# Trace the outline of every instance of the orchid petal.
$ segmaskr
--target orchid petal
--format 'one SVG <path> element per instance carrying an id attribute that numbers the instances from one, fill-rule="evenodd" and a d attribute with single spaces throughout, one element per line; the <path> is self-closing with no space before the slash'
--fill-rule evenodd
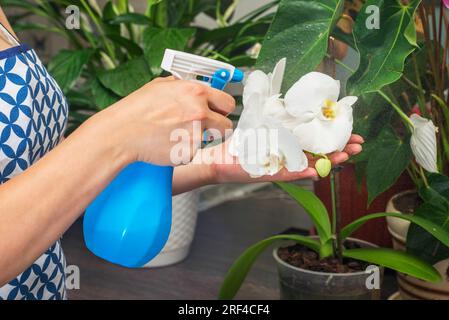
<path id="1" fill-rule="evenodd" d="M 293 132 L 297 137 L 304 150 L 318 154 L 327 154 L 336 151 L 342 151 L 346 145 L 351 135 L 353 122 L 352 112 L 352 108 L 348 107 L 343 107 L 339 109 L 338 116 L 334 119 L 330 121 L 324 121 L 316 118 L 309 122 L 301 124 L 295 128 Z"/>
<path id="2" fill-rule="evenodd" d="M 347 107 L 351 107 L 357 102 L 358 98 L 359 97 L 353 96 L 347 96 L 338 101 L 338 104 Z"/>
<path id="3" fill-rule="evenodd" d="M 310 120 L 311 115 L 317 114 L 321 109 L 323 102 L 327 100 L 336 102 L 338 98 L 340 90 L 340 82 L 325 74 L 317 72 L 311 72 L 300 78 L 286 93 L 284 101 L 287 111 L 293 116 L 300 118 L 305 116 Z"/>
<path id="4" fill-rule="evenodd" d="M 303 151 L 298 139 L 288 130 L 280 127 L 279 132 L 279 151 L 283 154 L 285 163 L 284 165 L 286 169 L 290 172 L 300 172 L 304 170 L 308 167 L 308 161 L 307 157 Z"/>
<path id="5" fill-rule="evenodd" d="M 437 155 L 436 128 L 432 121 L 424 118 L 416 114 L 411 114 L 410 119 L 413 124 L 414 128 L 410 141 L 411 148 L 417 162 L 419 164 L 426 170 L 429 172 L 438 172 L 437 165 Z"/>
<path id="6" fill-rule="evenodd" d="M 259 94 L 260 96 L 265 98 L 269 96 L 270 90 L 270 79 L 268 75 L 263 72 L 259 70 L 254 70 L 256 71 L 251 72 L 245 81 L 245 84 L 242 97 L 243 103 L 245 107 L 247 106 L 249 97 L 253 94 Z"/>
<path id="7" fill-rule="evenodd" d="M 282 58 L 282 59 L 278 61 L 278 62 L 274 68 L 273 72 L 270 76 L 270 91 L 269 95 L 271 96 L 279 94 L 281 89 L 286 63 L 286 58 Z"/>

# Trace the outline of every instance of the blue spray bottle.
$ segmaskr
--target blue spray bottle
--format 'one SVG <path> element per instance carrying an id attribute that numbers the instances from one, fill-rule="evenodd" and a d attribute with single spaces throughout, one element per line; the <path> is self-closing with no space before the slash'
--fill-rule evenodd
<path id="1" fill-rule="evenodd" d="M 84 217 L 84 239 L 88 249 L 98 256 L 113 263 L 132 268 L 143 266 L 155 257 L 163 248 L 168 238 L 171 227 L 172 189 L 173 167 L 167 166 L 159 166 L 141 162 L 135 162 L 123 169 L 118 175 L 96 198 L 87 208 Z M 169 49 L 166 49 L 161 67 L 178 78 L 186 80 L 199 81 L 222 91 L 228 82 L 241 82 L 243 78 L 243 72 L 229 64 L 211 59 Z"/>

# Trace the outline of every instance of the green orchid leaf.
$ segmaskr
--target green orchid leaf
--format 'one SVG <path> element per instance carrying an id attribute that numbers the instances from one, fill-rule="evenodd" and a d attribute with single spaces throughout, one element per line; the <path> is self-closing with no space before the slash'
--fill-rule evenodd
<path id="1" fill-rule="evenodd" d="M 162 70 L 160 66 L 166 48 L 183 51 L 186 49 L 189 40 L 195 35 L 195 29 L 191 28 L 165 28 L 147 27 L 143 33 L 144 49 L 144 53 L 146 60 L 150 66 L 152 72 L 156 75 L 160 74 Z"/>
<path id="2" fill-rule="evenodd" d="M 413 156 L 408 139 L 404 140 L 397 136 L 390 126 L 386 126 L 381 131 L 379 135 L 374 142 L 374 145 L 367 161 L 366 174 L 366 179 L 368 191 L 368 202 L 370 203 L 380 194 L 385 191 L 394 184 L 410 162 Z"/>
<path id="3" fill-rule="evenodd" d="M 271 72 L 278 61 L 282 58 L 287 57 L 287 62 L 283 85 L 284 94 L 300 77 L 309 72 L 315 70 L 327 53 L 329 36 L 331 31 L 334 27 L 342 12 L 344 0 L 310 0 L 306 1 L 292 0 L 281 0 L 277 12 L 264 40 L 261 51 L 256 64 L 256 67 L 266 72 Z"/>
<path id="4" fill-rule="evenodd" d="M 89 49 L 84 49 L 82 50 L 62 50 L 52 59 L 48 65 L 48 69 L 59 85 L 64 93 L 68 92 L 73 86 L 80 76 L 84 67 L 89 61 L 94 51 L 95 50 Z"/>
<path id="5" fill-rule="evenodd" d="M 402 4 L 400 0 L 368 0 L 360 11 L 355 23 L 353 32 L 356 48 L 360 55 L 360 62 L 359 67 L 355 74 L 348 80 L 348 92 L 352 95 L 359 96 L 366 93 L 375 92 L 396 81 L 402 76 L 405 60 L 416 48 L 416 35 L 413 16 L 421 0 L 413 0 L 408 4 Z M 371 19 L 372 11 L 367 12 L 366 7 L 375 5 L 379 8 L 380 29 L 367 28 L 366 22 Z"/>
<path id="6" fill-rule="evenodd" d="M 362 248 L 360 249 L 350 249 L 343 252 L 343 257 L 365 261 L 371 263 L 389 268 L 429 282 L 437 282 L 442 280 L 441 276 L 433 266 L 422 260 L 406 252 L 383 248 Z"/>
<path id="7" fill-rule="evenodd" d="M 440 174 L 434 173 L 428 175 L 429 188 L 423 185 L 420 189 L 420 193 L 421 197 L 425 202 L 415 210 L 414 216 L 428 220 L 436 224 L 449 233 L 449 177 Z M 409 252 L 431 263 L 435 263 L 440 261 L 449 257 L 449 247 L 447 243 L 433 237 L 431 233 L 419 226 L 415 225 L 411 225 L 407 234 L 407 248 Z"/>
<path id="8" fill-rule="evenodd" d="M 224 299 L 228 300 L 233 298 L 237 293 L 250 269 L 257 258 L 262 252 L 275 242 L 281 240 L 291 240 L 303 245 L 319 253 L 320 247 L 319 242 L 308 237 L 297 235 L 289 235 L 277 235 L 263 240 L 253 245 L 244 251 L 240 256 L 233 264 L 227 273 L 219 293 L 219 299 Z"/>
<path id="9" fill-rule="evenodd" d="M 439 240 L 447 246 L 449 246 L 449 232 L 439 225 L 427 219 L 415 215 L 411 215 L 398 213 L 376 213 L 370 214 L 361 217 L 344 227 L 341 231 L 341 237 L 344 239 L 348 237 L 365 223 L 370 220 L 385 217 L 394 217 L 409 221 L 414 224 L 419 226 L 431 234 L 434 238 Z"/>
<path id="10" fill-rule="evenodd" d="M 130 60 L 114 69 L 110 70 L 104 70 L 98 74 L 98 78 L 103 86 L 110 90 L 120 97 L 126 96 L 138 89 L 151 80 L 153 76 L 143 56 Z"/>
<path id="11" fill-rule="evenodd" d="M 320 243 L 325 244 L 331 237 L 331 226 L 328 213 L 326 208 L 320 199 L 312 192 L 308 190 L 302 188 L 293 184 L 281 182 L 277 182 L 276 185 L 277 185 L 291 196 L 308 214 L 311 218 L 317 230 L 317 232 L 320 238 Z"/>

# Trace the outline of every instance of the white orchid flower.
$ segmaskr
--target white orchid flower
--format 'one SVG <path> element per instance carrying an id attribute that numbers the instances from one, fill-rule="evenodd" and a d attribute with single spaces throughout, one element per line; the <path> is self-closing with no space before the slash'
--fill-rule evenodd
<path id="1" fill-rule="evenodd" d="M 285 57 L 277 63 L 272 73 L 266 74 L 259 70 L 252 72 L 246 80 L 243 95 L 243 104 L 244 108 L 229 148 L 230 153 L 238 157 L 243 168 L 252 176 L 273 175 L 284 167 L 289 171 L 301 171 L 307 168 L 308 162 L 303 150 L 318 154 L 325 154 L 338 150 L 343 150 L 352 133 L 352 106 L 356 101 L 358 97 L 347 97 L 337 101 L 340 90 L 339 82 L 324 74 L 316 72 L 309 73 L 303 77 L 288 90 L 285 99 L 281 99 L 281 88 L 286 62 Z M 277 132 L 277 139 L 272 138 L 272 132 Z M 259 144 L 265 140 L 269 143 Z"/>
<path id="2" fill-rule="evenodd" d="M 299 172 L 305 170 L 308 166 L 308 160 L 301 147 L 298 140 L 291 131 L 285 128 L 277 121 L 264 115 L 260 110 L 268 100 L 259 93 L 254 93 L 246 98 L 246 102 L 237 127 L 233 135 L 229 148 L 229 152 L 233 155 L 238 157 L 240 164 L 245 171 L 249 173 L 251 177 L 258 177 L 266 175 L 274 175 L 284 167 L 291 172 Z"/>
<path id="3" fill-rule="evenodd" d="M 293 132 L 298 138 L 304 150 L 318 154 L 327 154 L 336 151 L 342 151 L 350 137 L 353 125 L 352 106 L 358 99 L 354 96 L 348 96 L 338 100 L 340 92 L 340 82 L 325 74 L 317 72 L 311 72 L 300 78 L 288 91 L 285 96 L 284 102 L 286 110 L 296 120 L 291 123 Z"/>
<path id="4" fill-rule="evenodd" d="M 414 155 L 417 163 L 421 165 L 423 168 L 429 172 L 438 172 L 437 165 L 437 148 L 436 135 L 437 129 L 431 120 L 426 119 L 416 114 L 413 114 L 409 117 L 414 127 L 410 142 L 411 148 Z"/>

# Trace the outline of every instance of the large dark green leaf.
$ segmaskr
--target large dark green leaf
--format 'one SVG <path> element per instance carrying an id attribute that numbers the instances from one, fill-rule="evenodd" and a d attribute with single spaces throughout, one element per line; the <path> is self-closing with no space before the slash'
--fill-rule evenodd
<path id="1" fill-rule="evenodd" d="M 345 239 L 348 237 L 365 223 L 371 220 L 386 217 L 394 217 L 408 221 L 419 226 L 431 234 L 434 239 L 437 239 L 443 243 L 447 246 L 449 246 L 449 231 L 439 225 L 435 223 L 429 219 L 415 215 L 411 215 L 399 213 L 376 213 L 374 214 L 370 214 L 357 219 L 346 226 L 341 230 L 341 238 Z"/>
<path id="2" fill-rule="evenodd" d="M 160 66 L 164 52 L 167 48 L 184 51 L 189 41 L 195 33 L 195 29 L 189 28 L 163 28 L 147 27 L 143 34 L 145 57 L 150 66 L 152 72 L 156 75 L 162 72 Z"/>
<path id="3" fill-rule="evenodd" d="M 282 58 L 287 57 L 287 65 L 283 85 L 284 92 L 303 75 L 315 69 L 327 53 L 329 35 L 335 24 L 341 14 L 344 0 L 310 0 L 306 1 L 292 0 L 281 0 L 277 13 L 264 41 L 256 66 L 266 72 L 271 72 L 276 63 Z"/>
<path id="4" fill-rule="evenodd" d="M 398 137 L 388 125 L 381 132 L 376 140 L 374 148 L 369 157 L 366 170 L 366 174 L 368 193 L 368 201 L 370 203 L 381 193 L 388 189 L 398 178 L 406 168 L 412 158 L 412 154 L 408 139 L 404 140 Z"/>
<path id="5" fill-rule="evenodd" d="M 277 235 L 263 240 L 253 245 L 244 251 L 240 256 L 233 264 L 226 275 L 219 293 L 219 299 L 232 299 L 240 288 L 245 278 L 253 264 L 259 255 L 273 243 L 280 240 L 291 240 L 303 245 L 319 253 L 320 247 L 319 242 L 308 237 L 297 235 Z"/>
<path id="6" fill-rule="evenodd" d="M 277 182 L 276 184 L 282 189 L 286 192 L 306 211 L 313 221 L 316 228 L 322 244 L 326 244 L 331 237 L 331 227 L 328 213 L 326 208 L 320 199 L 312 192 L 290 183 Z"/>
<path id="7" fill-rule="evenodd" d="M 95 79 L 96 80 L 93 80 L 91 85 L 92 97 L 93 95 L 95 105 L 97 106 L 99 110 L 103 109 L 111 105 L 117 101 L 118 101 L 120 97 L 115 94 L 110 90 L 106 88 L 101 84 L 99 80 Z"/>
<path id="8" fill-rule="evenodd" d="M 49 71 L 58 83 L 62 90 L 66 93 L 75 83 L 80 76 L 84 67 L 88 62 L 94 50 L 88 49 L 87 49 L 73 51 L 69 50 L 63 50 L 54 57 L 50 62 L 48 66 Z"/>
<path id="9" fill-rule="evenodd" d="M 136 43 L 133 41 L 123 37 L 118 34 L 107 34 L 107 37 L 114 42 L 114 44 L 128 51 L 133 57 L 137 57 L 138 56 L 143 55 L 143 51 L 141 47 Z"/>
<path id="10" fill-rule="evenodd" d="M 433 266 L 422 260 L 406 252 L 383 248 L 362 248 L 360 249 L 354 249 L 346 250 L 342 253 L 344 257 L 356 259 L 383 266 L 412 276 L 425 281 L 436 282 L 441 281 L 441 277 L 437 270 Z"/>
<path id="11" fill-rule="evenodd" d="M 423 185 L 420 189 L 420 194 L 424 201 L 422 205 L 415 210 L 415 216 L 431 221 L 439 226 L 447 232 L 449 232 L 449 178 L 443 175 L 437 174 L 430 174 L 428 178 L 429 184 L 429 188 Z M 418 226 L 411 225 L 407 235 L 407 247 L 408 251 L 422 258 L 431 263 L 435 263 L 449 257 L 449 244 L 434 238 L 430 232 Z"/>
<path id="12" fill-rule="evenodd" d="M 141 87 L 152 79 L 152 74 L 144 58 L 140 57 L 131 60 L 111 70 L 107 70 L 99 73 L 98 77 L 102 85 L 112 91 L 119 96 L 124 97 Z"/>
<path id="13" fill-rule="evenodd" d="M 413 15 L 421 0 L 412 0 L 408 5 L 403 5 L 400 0 L 368 0 L 358 15 L 353 32 L 356 47 L 360 55 L 360 65 L 356 72 L 348 81 L 348 92 L 352 95 L 360 95 L 370 92 L 375 92 L 381 89 L 386 85 L 397 81 L 401 76 L 403 71 L 405 59 L 416 47 L 416 38 Z M 380 14 L 380 29 L 375 29 L 367 28 L 366 24 L 370 19 L 371 11 L 366 12 L 366 7 L 371 5 L 378 6 Z"/>

